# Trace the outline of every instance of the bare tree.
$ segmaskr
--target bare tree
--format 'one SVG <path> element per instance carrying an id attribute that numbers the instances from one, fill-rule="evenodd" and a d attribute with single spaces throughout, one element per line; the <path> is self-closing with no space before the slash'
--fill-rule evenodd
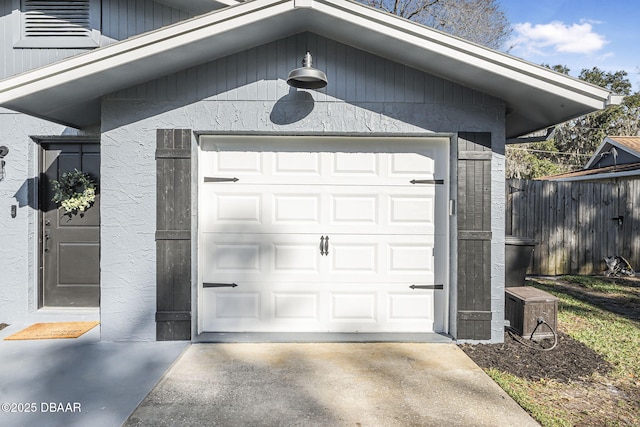
<path id="1" fill-rule="evenodd" d="M 511 33 L 511 29 L 505 14 L 500 8 L 496 0 L 359 0 L 363 3 L 448 33 L 494 49 L 502 49 L 506 40 Z"/>

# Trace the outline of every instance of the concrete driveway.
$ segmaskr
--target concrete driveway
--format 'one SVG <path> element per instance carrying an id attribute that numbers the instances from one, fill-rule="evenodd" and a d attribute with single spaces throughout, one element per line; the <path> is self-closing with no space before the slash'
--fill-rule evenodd
<path id="1" fill-rule="evenodd" d="M 300 343 L 294 344 L 266 343 L 258 344 L 243 343 L 239 344 L 192 344 L 131 415 L 125 425 L 130 426 L 431 426 L 538 426 L 536 422 L 505 393 L 454 344 L 414 343 Z"/>

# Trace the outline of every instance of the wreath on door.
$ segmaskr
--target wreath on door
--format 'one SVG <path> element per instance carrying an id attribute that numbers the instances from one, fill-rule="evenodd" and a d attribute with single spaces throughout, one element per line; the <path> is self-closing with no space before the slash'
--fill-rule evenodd
<path id="1" fill-rule="evenodd" d="M 59 180 L 52 180 L 52 188 L 54 194 L 52 200 L 66 211 L 70 215 L 84 212 L 95 203 L 96 191 L 96 184 L 88 174 L 75 169 L 74 171 L 63 173 Z"/>

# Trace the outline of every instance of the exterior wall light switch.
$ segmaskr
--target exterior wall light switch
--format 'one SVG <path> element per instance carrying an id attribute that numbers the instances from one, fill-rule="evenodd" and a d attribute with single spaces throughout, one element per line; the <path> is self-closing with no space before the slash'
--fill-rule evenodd
<path id="1" fill-rule="evenodd" d="M 16 218 L 17 214 L 17 206 L 15 205 L 11 205 L 11 216 L 12 218 Z"/>

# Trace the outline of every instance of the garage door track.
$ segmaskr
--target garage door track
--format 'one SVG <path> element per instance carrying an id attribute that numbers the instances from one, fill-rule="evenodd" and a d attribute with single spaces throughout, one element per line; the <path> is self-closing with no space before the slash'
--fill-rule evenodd
<path id="1" fill-rule="evenodd" d="M 388 343 L 306 343 L 287 344 L 272 343 L 193 344 L 182 356 L 132 414 L 125 425 L 130 426 L 362 426 L 533 426 L 539 425 L 503 391 L 454 344 Z"/>

